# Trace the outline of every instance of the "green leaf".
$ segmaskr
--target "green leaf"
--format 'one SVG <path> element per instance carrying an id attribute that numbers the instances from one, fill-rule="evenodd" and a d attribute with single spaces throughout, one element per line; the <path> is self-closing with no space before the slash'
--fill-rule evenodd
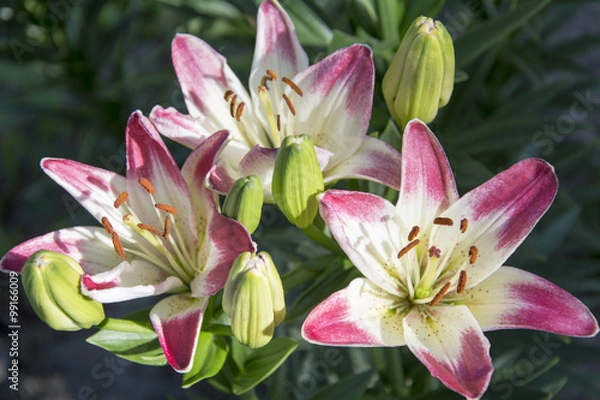
<path id="1" fill-rule="evenodd" d="M 95 345 L 109 351 L 118 356 L 137 363 L 147 365 L 165 365 L 167 362 L 155 332 L 149 320 L 145 321 L 135 320 L 139 316 L 135 315 L 130 319 L 119 319 L 107 318 L 103 323 L 98 326 L 101 330 L 85 340 L 89 343 Z"/>
<path id="2" fill-rule="evenodd" d="M 200 335 L 194 357 L 193 365 L 191 370 L 183 375 L 182 387 L 187 388 L 204 379 L 209 378 L 217 374 L 224 365 L 227 355 L 227 345 L 224 339 L 207 332 L 201 332 Z"/>
<path id="3" fill-rule="evenodd" d="M 292 20 L 294 24 L 300 40 L 303 45 L 314 46 L 323 46 L 328 44 L 333 37 L 333 33 L 326 23 L 308 6 L 303 1 L 291 1 L 282 1 L 282 4 Z"/>
<path id="4" fill-rule="evenodd" d="M 295 349 L 299 343 L 289 338 L 276 338 L 263 347 L 253 350 L 245 360 L 240 372 L 235 378 L 233 384 L 233 393 L 239 395 L 251 389 L 261 382 L 276 370 Z"/>
<path id="5" fill-rule="evenodd" d="M 302 284 L 317 278 L 325 268 L 340 259 L 338 255 L 326 254 L 328 255 L 319 256 L 297 264 L 294 268 L 283 276 L 282 277 L 282 283 L 285 291 L 288 291 Z"/>
<path id="6" fill-rule="evenodd" d="M 549 4 L 553 0 L 531 0 L 521 4 L 512 10 L 498 17 L 482 23 L 474 28 L 469 30 L 455 41 L 456 63 L 457 67 L 463 67 L 472 61 L 495 44 L 501 41 L 509 34 L 524 24 Z"/>
<path id="7" fill-rule="evenodd" d="M 333 399 L 358 400 L 362 398 L 367 388 L 369 382 L 374 373 L 373 369 L 365 372 L 344 378 L 334 384 L 320 390 L 310 399 L 313 400 L 326 400 Z"/>

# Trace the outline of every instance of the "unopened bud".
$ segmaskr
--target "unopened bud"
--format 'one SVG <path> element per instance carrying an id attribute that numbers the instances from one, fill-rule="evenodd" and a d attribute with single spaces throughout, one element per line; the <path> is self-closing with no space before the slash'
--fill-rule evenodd
<path id="1" fill-rule="evenodd" d="M 285 316 L 285 305 L 283 289 L 280 277 L 272 260 L 268 253 L 264 252 L 256 254 L 244 252 L 235 261 L 226 283 L 223 294 L 223 309 L 230 318 L 232 330 L 235 338 L 241 343 L 252 348 L 262 347 L 270 341 L 273 335 L 275 327 L 282 322 Z"/>
<path id="2" fill-rule="evenodd" d="M 454 49 L 451 37 L 441 22 L 422 16 L 414 20 L 407 31 L 393 60 L 383 79 L 382 86 L 384 96 L 389 110 L 399 124 L 405 126 L 411 119 L 417 118 L 428 124 L 434 119 L 439 109 L 447 104 L 453 91 L 455 68 Z"/>
<path id="3" fill-rule="evenodd" d="M 245 178 L 238 179 L 230 189 L 223 205 L 223 214 L 227 216 L 235 219 L 244 225 L 249 233 L 253 233 L 259 225 L 260 221 L 264 198 L 263 189 L 259 178 L 255 175 L 251 175 Z"/>
<path id="4" fill-rule="evenodd" d="M 102 322 L 105 318 L 103 305 L 83 295 L 80 291 L 80 278 L 84 271 L 78 263 L 70 257 L 59 253 L 42 250 L 32 255 L 25 264 L 21 272 L 23 287 L 32 307 L 38 316 L 53 329 L 58 330 L 71 331 L 89 328 Z"/>
<path id="5" fill-rule="evenodd" d="M 273 196 L 278 206 L 289 221 L 301 228 L 306 228 L 312 223 L 318 211 L 318 201 L 315 197 L 324 190 L 323 178 L 311 137 L 307 135 L 291 136 L 285 138 L 279 151 L 275 165 L 272 183 Z"/>

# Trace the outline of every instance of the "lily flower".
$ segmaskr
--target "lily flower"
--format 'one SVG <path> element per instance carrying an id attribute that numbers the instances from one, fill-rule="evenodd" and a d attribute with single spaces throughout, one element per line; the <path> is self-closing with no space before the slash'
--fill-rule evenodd
<path id="1" fill-rule="evenodd" d="M 236 180 L 254 174 L 261 180 L 267 202 L 274 202 L 271 190 L 271 180 L 278 149 L 285 137 L 303 134 L 310 135 L 315 146 L 326 185 L 343 178 L 361 178 L 380 182 L 397 190 L 400 184 L 397 172 L 401 162 L 399 153 L 384 142 L 366 135 L 370 120 L 374 86 L 374 69 L 371 51 L 366 45 L 354 45 L 340 50 L 309 67 L 308 58 L 300 44 L 292 22 L 276 0 L 266 0 L 260 6 L 257 19 L 257 36 L 249 83 L 249 93 L 227 64 L 226 59 L 201 39 L 187 34 L 178 34 L 172 42 L 172 59 L 189 114 L 182 114 L 173 108 L 154 107 L 150 116 L 160 133 L 193 149 L 216 130 L 227 129 L 231 134 L 231 140 L 219 157 L 219 161 L 208 181 L 216 191 L 226 194 Z"/>
<path id="2" fill-rule="evenodd" d="M 557 191 L 557 179 L 552 166 L 540 159 L 525 159 L 460 198 L 446 155 L 432 132 L 421 121 L 412 120 L 404 132 L 401 189 L 397 206 L 375 195 L 348 191 L 331 190 L 320 196 L 320 211 L 332 234 L 349 258 L 365 277 L 353 280 L 348 287 L 333 294 L 309 314 L 302 328 L 302 335 L 309 342 L 325 345 L 350 346 L 407 346 L 426 367 L 449 388 L 470 399 L 479 399 L 488 386 L 493 369 L 489 353 L 490 344 L 482 331 L 515 328 L 526 328 L 579 337 L 594 336 L 598 331 L 598 323 L 586 306 L 569 293 L 540 277 L 526 271 L 502 265 L 524 239 L 551 204 Z"/>
<path id="3" fill-rule="evenodd" d="M 81 265 L 85 273 L 81 279 L 81 292 L 98 302 L 109 303 L 169 293 L 151 309 L 150 317 L 167 360 L 174 369 L 186 373 L 191 367 L 205 308 L 210 297 L 223 288 L 233 262 L 243 252 L 256 250 L 246 229 L 239 223 L 218 213 L 213 192 L 204 186 L 205 178 L 228 135 L 225 131 L 218 132 L 200 144 L 191 154 L 180 171 L 152 123 L 138 111 L 132 114 L 126 128 L 127 166 L 126 177 L 104 170 L 66 159 L 44 158 L 41 163 L 43 170 L 77 200 L 101 223 L 102 227 L 83 226 L 63 229 L 32 239 L 13 248 L 0 261 L 2 270 L 20 272 L 26 260 L 38 250 L 50 250 L 68 255 Z"/>

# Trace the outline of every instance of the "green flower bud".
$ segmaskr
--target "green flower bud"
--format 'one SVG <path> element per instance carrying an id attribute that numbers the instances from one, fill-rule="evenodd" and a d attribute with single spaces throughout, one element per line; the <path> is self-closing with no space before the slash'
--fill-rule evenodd
<path id="1" fill-rule="evenodd" d="M 454 50 L 451 37 L 441 22 L 422 16 L 414 20 L 407 31 L 393 60 L 383 79 L 382 86 L 384 96 L 389 110 L 399 124 L 405 126 L 412 118 L 417 118 L 426 123 L 431 122 L 437 114 L 438 109 L 446 105 L 450 98 L 453 90 L 455 69 Z"/>
<path id="2" fill-rule="evenodd" d="M 56 330 L 73 331 L 91 327 L 100 323 L 105 319 L 103 305 L 81 294 L 80 289 L 80 278 L 84 272 L 79 264 L 69 256 L 55 252 L 42 250 L 35 253 L 26 262 L 21 272 L 23 287 L 32 307 L 40 319 Z"/>
<path id="3" fill-rule="evenodd" d="M 272 190 L 275 201 L 288 220 L 301 228 L 306 228 L 312 223 L 318 211 L 318 201 L 315 197 L 324 190 L 323 178 L 311 137 L 307 135 L 285 137 L 276 160 L 272 182 Z"/>
<path id="4" fill-rule="evenodd" d="M 262 347 L 270 341 L 273 335 L 275 327 L 282 322 L 285 316 L 285 303 L 282 283 L 276 268 L 269 254 L 265 252 L 255 254 L 248 252 L 244 252 L 236 259 L 226 282 L 223 294 L 223 309 L 230 318 L 232 330 L 235 337 L 239 342 L 252 348 Z"/>
<path id="5" fill-rule="evenodd" d="M 223 207 L 222 213 L 227 216 L 235 219 L 244 225 L 249 233 L 253 233 L 259 225 L 264 198 L 263 189 L 259 178 L 255 175 L 251 175 L 247 177 L 239 179 L 234 183 L 226 197 Z"/>

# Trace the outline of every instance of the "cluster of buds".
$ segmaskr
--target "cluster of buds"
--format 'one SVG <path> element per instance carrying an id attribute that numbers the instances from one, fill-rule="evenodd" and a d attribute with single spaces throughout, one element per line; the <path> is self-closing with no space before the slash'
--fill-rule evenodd
<path id="1" fill-rule="evenodd" d="M 453 42 L 448 32 L 441 22 L 422 16 L 413 21 L 402 40 L 401 44 L 391 64 L 382 81 L 383 94 L 389 110 L 398 123 L 404 127 L 412 119 L 417 118 L 426 123 L 431 122 L 437 114 L 439 108 L 444 107 L 448 102 L 453 91 L 455 66 Z"/>
<path id="2" fill-rule="evenodd" d="M 104 320 L 105 316 L 102 304 L 83 295 L 80 290 L 80 279 L 84 272 L 79 264 L 69 256 L 51 251 L 41 250 L 32 255 L 25 264 L 22 270 L 22 281 L 24 289 L 33 309 L 39 317 L 43 321 L 55 330 L 72 331 L 91 328 Z"/>
<path id="3" fill-rule="evenodd" d="M 273 335 L 275 327 L 283 321 L 286 311 L 282 283 L 276 268 L 269 254 L 265 252 L 256 253 L 244 252 L 236 260 L 229 274 L 223 293 L 223 309 L 230 318 L 234 337 L 241 343 L 252 348 L 262 347 L 270 341 Z"/>

